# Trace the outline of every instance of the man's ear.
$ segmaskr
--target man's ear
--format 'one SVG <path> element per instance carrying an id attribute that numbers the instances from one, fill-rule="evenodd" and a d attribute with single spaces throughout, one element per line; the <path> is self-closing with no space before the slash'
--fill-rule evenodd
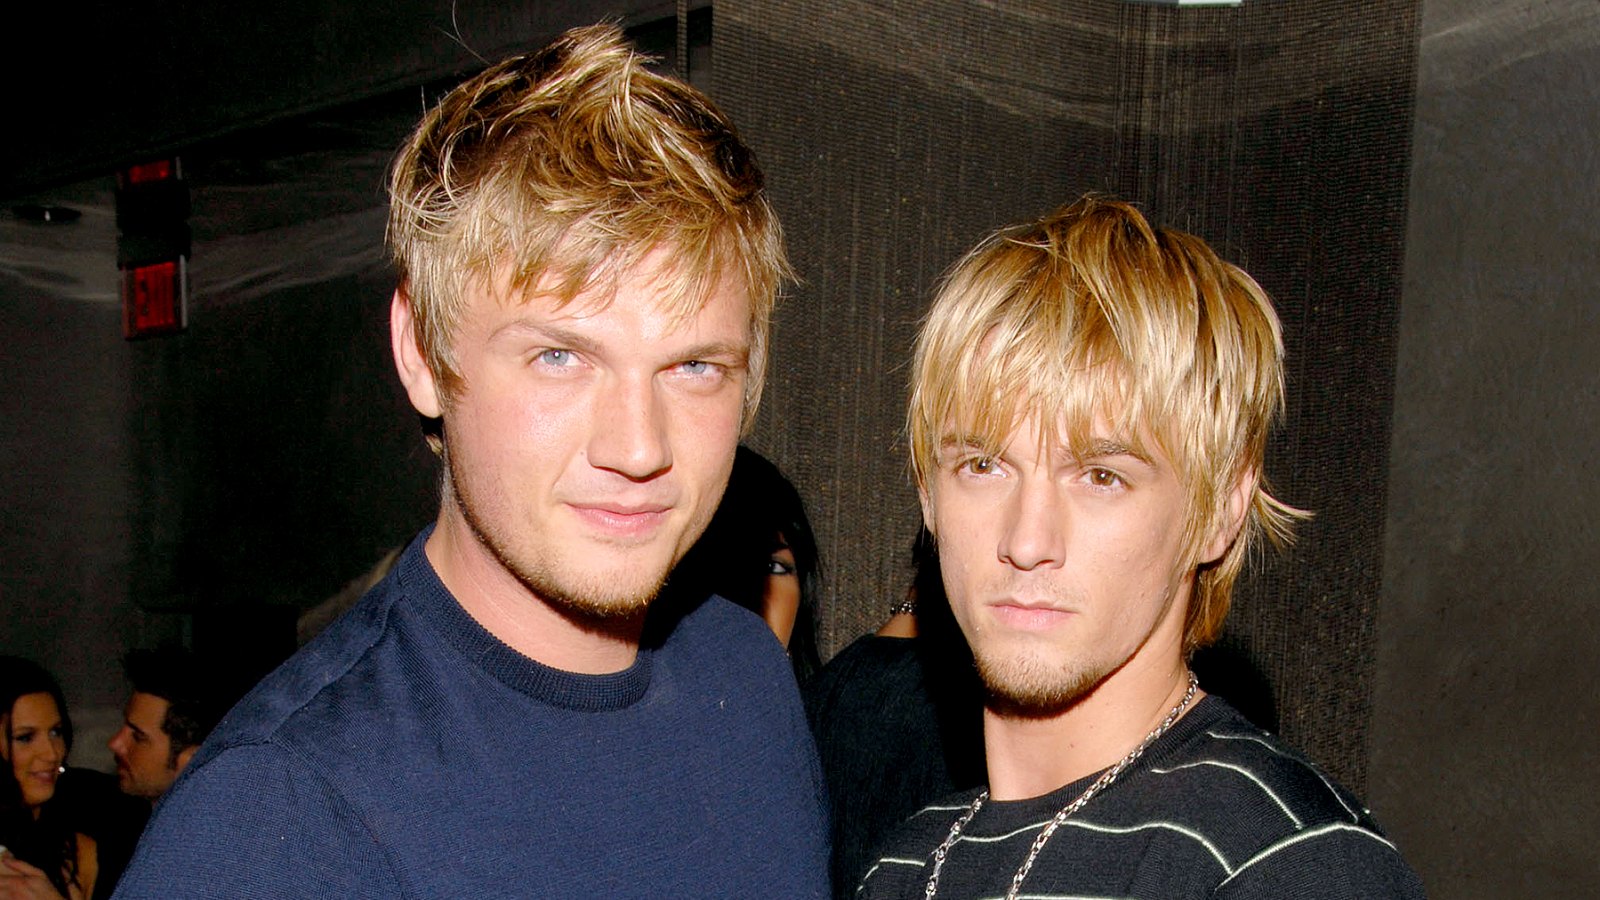
<path id="1" fill-rule="evenodd" d="M 1237 538 L 1245 524 L 1259 481 L 1259 473 L 1252 468 L 1237 477 L 1224 498 L 1224 506 L 1221 517 L 1216 523 L 1197 561 L 1198 565 L 1207 565 L 1221 558 Z"/>
<path id="2" fill-rule="evenodd" d="M 933 503 L 926 485 L 918 484 L 918 496 L 923 518 L 923 523 L 929 533 L 937 539 L 937 532 L 935 526 Z"/>
<path id="3" fill-rule="evenodd" d="M 437 383 L 417 340 L 415 321 L 406 289 L 402 286 L 396 289 L 391 302 L 391 347 L 398 374 L 413 407 L 426 418 L 439 418 L 442 414 L 442 406 Z"/>
<path id="4" fill-rule="evenodd" d="M 177 755 L 175 761 L 176 767 L 176 771 L 180 772 L 184 770 L 198 749 L 200 745 L 194 745 L 182 749 Z"/>

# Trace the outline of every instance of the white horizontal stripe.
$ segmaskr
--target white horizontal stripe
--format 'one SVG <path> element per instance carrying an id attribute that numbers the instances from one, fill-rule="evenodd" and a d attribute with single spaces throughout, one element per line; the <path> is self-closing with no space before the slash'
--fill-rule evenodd
<path id="1" fill-rule="evenodd" d="M 1225 740 L 1249 740 L 1260 744 L 1278 756 L 1288 759 L 1312 771 L 1323 783 L 1333 797 L 1346 811 L 1351 817 L 1352 822 L 1359 822 L 1361 816 L 1346 803 L 1342 795 L 1315 766 L 1308 766 L 1302 761 L 1285 753 L 1279 748 L 1255 735 L 1244 735 L 1224 734 L 1208 731 L 1208 735 L 1214 738 Z"/>
<path id="2" fill-rule="evenodd" d="M 854 893 L 859 896 L 865 889 L 869 881 L 878 870 L 878 865 L 874 864 L 862 877 Z"/>
<path id="3" fill-rule="evenodd" d="M 1213 731 L 1206 731 L 1207 735 L 1213 738 L 1223 740 L 1242 740 L 1255 742 L 1277 755 L 1283 756 L 1282 751 L 1268 740 L 1258 735 L 1250 734 L 1226 734 Z"/>
<path id="4" fill-rule="evenodd" d="M 1248 868 L 1280 851 L 1297 843 L 1337 831 L 1347 831 L 1354 832 L 1378 842 L 1398 852 L 1393 844 L 1375 833 L 1367 829 L 1341 823 L 1334 823 L 1294 835 L 1266 848 L 1244 863 L 1217 887 L 1219 889 Z"/>
<path id="5" fill-rule="evenodd" d="M 998 843 L 1019 835 L 1037 831 L 1043 828 L 1051 820 L 1048 818 L 1037 823 L 1026 825 L 1005 833 L 992 836 L 978 836 L 963 832 L 960 837 L 959 841 L 969 841 L 975 843 Z"/>
<path id="6" fill-rule="evenodd" d="M 1201 760 L 1196 762 L 1184 764 L 1170 769 L 1150 768 L 1155 774 L 1169 774 L 1184 769 L 1202 766 L 1215 766 L 1240 773 L 1252 781 L 1277 804 L 1284 813 L 1293 823 L 1296 829 L 1303 828 L 1303 823 L 1273 791 L 1259 778 L 1255 774 L 1240 766 L 1215 760 Z"/>
<path id="7" fill-rule="evenodd" d="M 1054 894 L 1032 893 L 1021 893 L 1016 900 L 1138 900 L 1138 898 L 1102 895 Z M 1004 894 L 991 895 L 971 898 L 971 900 L 1004 900 Z"/>
<path id="8" fill-rule="evenodd" d="M 1163 821 L 1154 821 L 1132 826 L 1121 827 L 1068 819 L 1062 826 L 1098 832 L 1118 834 L 1126 834 L 1148 829 L 1164 829 L 1176 832 L 1192 839 L 1204 847 L 1213 857 L 1225 872 L 1231 875 L 1234 871 L 1220 851 L 1204 835 L 1176 823 Z"/>
<path id="9" fill-rule="evenodd" d="M 879 860 L 864 873 L 854 893 L 858 895 L 866 888 L 868 883 L 883 864 L 912 865 L 920 868 L 925 864 L 921 861 L 887 857 Z"/>
<path id="10" fill-rule="evenodd" d="M 1029 893 L 1018 895 L 1018 900 L 1134 900 L 1129 898 L 1093 895 L 1044 894 Z M 867 883 L 878 870 L 880 865 L 888 863 L 895 864 L 914 864 L 920 867 L 926 864 L 920 861 L 899 859 L 886 857 L 869 869 L 863 876 L 861 883 L 856 890 L 858 894 L 864 889 Z M 973 900 L 1004 900 L 1004 895 L 995 895 L 993 897 L 975 898 Z"/>
<path id="11" fill-rule="evenodd" d="M 1103 895 L 1053 894 L 1029 893 L 1022 893 L 1018 895 L 1018 900 L 1137 900 L 1137 898 Z M 978 900 L 1004 900 L 1004 895 L 996 895 L 992 897 L 978 898 Z"/>
<path id="12" fill-rule="evenodd" d="M 1204 835 L 1176 823 L 1165 821 L 1153 821 L 1131 826 L 1113 826 L 1069 818 L 1063 823 L 1063 827 L 1071 827 L 1091 831 L 1114 834 L 1126 834 L 1149 829 L 1165 829 L 1179 833 L 1201 844 L 1216 860 L 1225 872 L 1231 873 L 1232 869 L 1223 855 Z M 1000 835 L 982 837 L 963 833 L 951 848 L 964 842 L 981 843 L 994 843 L 1039 830 L 1051 820 L 1046 819 L 1042 822 L 1022 827 Z"/>
<path id="13" fill-rule="evenodd" d="M 970 807 L 970 803 L 952 805 L 942 804 L 938 804 L 926 806 L 912 814 L 911 818 L 922 815 L 929 812 L 941 812 L 964 811 Z"/>

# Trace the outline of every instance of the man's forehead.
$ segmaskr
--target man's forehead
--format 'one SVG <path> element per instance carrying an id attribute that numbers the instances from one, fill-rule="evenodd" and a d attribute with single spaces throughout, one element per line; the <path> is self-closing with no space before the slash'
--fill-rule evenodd
<path id="1" fill-rule="evenodd" d="M 751 335 L 748 301 L 743 294 L 728 296 L 713 295 L 685 308 L 648 294 L 631 293 L 623 297 L 582 295 L 563 304 L 550 297 L 528 297 L 516 305 L 503 306 L 490 320 L 491 333 L 538 335 L 545 339 L 571 342 L 580 350 L 591 341 L 603 341 L 602 335 L 634 334 L 658 342 L 709 342 L 728 351 L 748 352 Z"/>
<path id="2" fill-rule="evenodd" d="M 940 434 L 939 449 L 976 448 L 997 453 L 1015 445 L 1027 445 L 1041 452 L 1080 459 L 1120 455 L 1132 455 L 1151 463 L 1165 460 L 1161 445 L 1148 428 L 1102 410 L 1087 414 L 1057 413 L 1053 415 L 1034 409 L 1019 408 L 1004 416 L 973 417 L 967 422 L 952 421 Z"/>
<path id="3" fill-rule="evenodd" d="M 140 717 L 153 718 L 158 723 L 165 715 L 171 703 L 165 698 L 151 693 L 135 691 L 131 695 L 127 706 L 128 718 Z"/>
<path id="4" fill-rule="evenodd" d="M 688 319 L 717 298 L 725 296 L 749 304 L 748 288 L 732 266 L 722 266 L 711 272 L 688 271 L 671 244 L 662 244 L 646 251 L 620 250 L 596 264 L 552 258 L 538 272 L 519 275 L 517 268 L 507 263 L 495 267 L 478 287 L 502 305 L 512 307 L 533 306 L 578 317 L 598 314 L 614 303 L 622 292 L 653 298 L 665 310 Z"/>
<path id="5" fill-rule="evenodd" d="M 702 286 L 685 283 L 665 271 L 643 270 L 621 277 L 598 280 L 571 296 L 562 295 L 560 283 L 546 279 L 530 289 L 518 289 L 510 283 L 508 273 L 502 272 L 493 286 L 480 281 L 467 297 L 474 310 L 466 314 L 467 330 L 485 333 L 492 339 L 503 336 L 536 335 L 543 339 L 573 342 L 577 347 L 605 332 L 616 334 L 637 332 L 648 340 L 709 341 L 730 352 L 747 353 L 752 334 L 752 303 L 743 283 L 732 278 Z"/>

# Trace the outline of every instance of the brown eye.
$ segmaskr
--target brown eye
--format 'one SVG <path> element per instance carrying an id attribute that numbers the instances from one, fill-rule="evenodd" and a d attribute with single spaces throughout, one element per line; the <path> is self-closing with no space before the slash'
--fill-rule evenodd
<path id="1" fill-rule="evenodd" d="M 1121 477 L 1114 472 L 1107 469 L 1097 467 L 1089 470 L 1088 475 L 1089 482 L 1096 487 L 1115 487 L 1122 483 Z"/>
<path id="2" fill-rule="evenodd" d="M 964 462 L 961 467 L 971 474 L 982 475 L 991 474 L 997 467 L 996 461 L 990 457 L 975 457 Z"/>

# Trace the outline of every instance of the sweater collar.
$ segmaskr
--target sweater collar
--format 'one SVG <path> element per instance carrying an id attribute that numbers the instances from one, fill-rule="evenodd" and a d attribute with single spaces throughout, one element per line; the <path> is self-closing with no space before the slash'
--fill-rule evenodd
<path id="1" fill-rule="evenodd" d="M 471 617 L 444 585 L 423 550 L 434 526 L 430 524 L 414 539 L 396 565 L 397 584 L 408 606 L 420 614 L 428 625 L 471 664 L 507 686 L 534 699 L 561 708 L 585 712 L 600 712 L 626 708 L 641 700 L 650 684 L 653 658 L 649 648 L 641 647 L 632 665 L 618 672 L 599 675 L 574 673 L 547 666 L 511 648 Z"/>

